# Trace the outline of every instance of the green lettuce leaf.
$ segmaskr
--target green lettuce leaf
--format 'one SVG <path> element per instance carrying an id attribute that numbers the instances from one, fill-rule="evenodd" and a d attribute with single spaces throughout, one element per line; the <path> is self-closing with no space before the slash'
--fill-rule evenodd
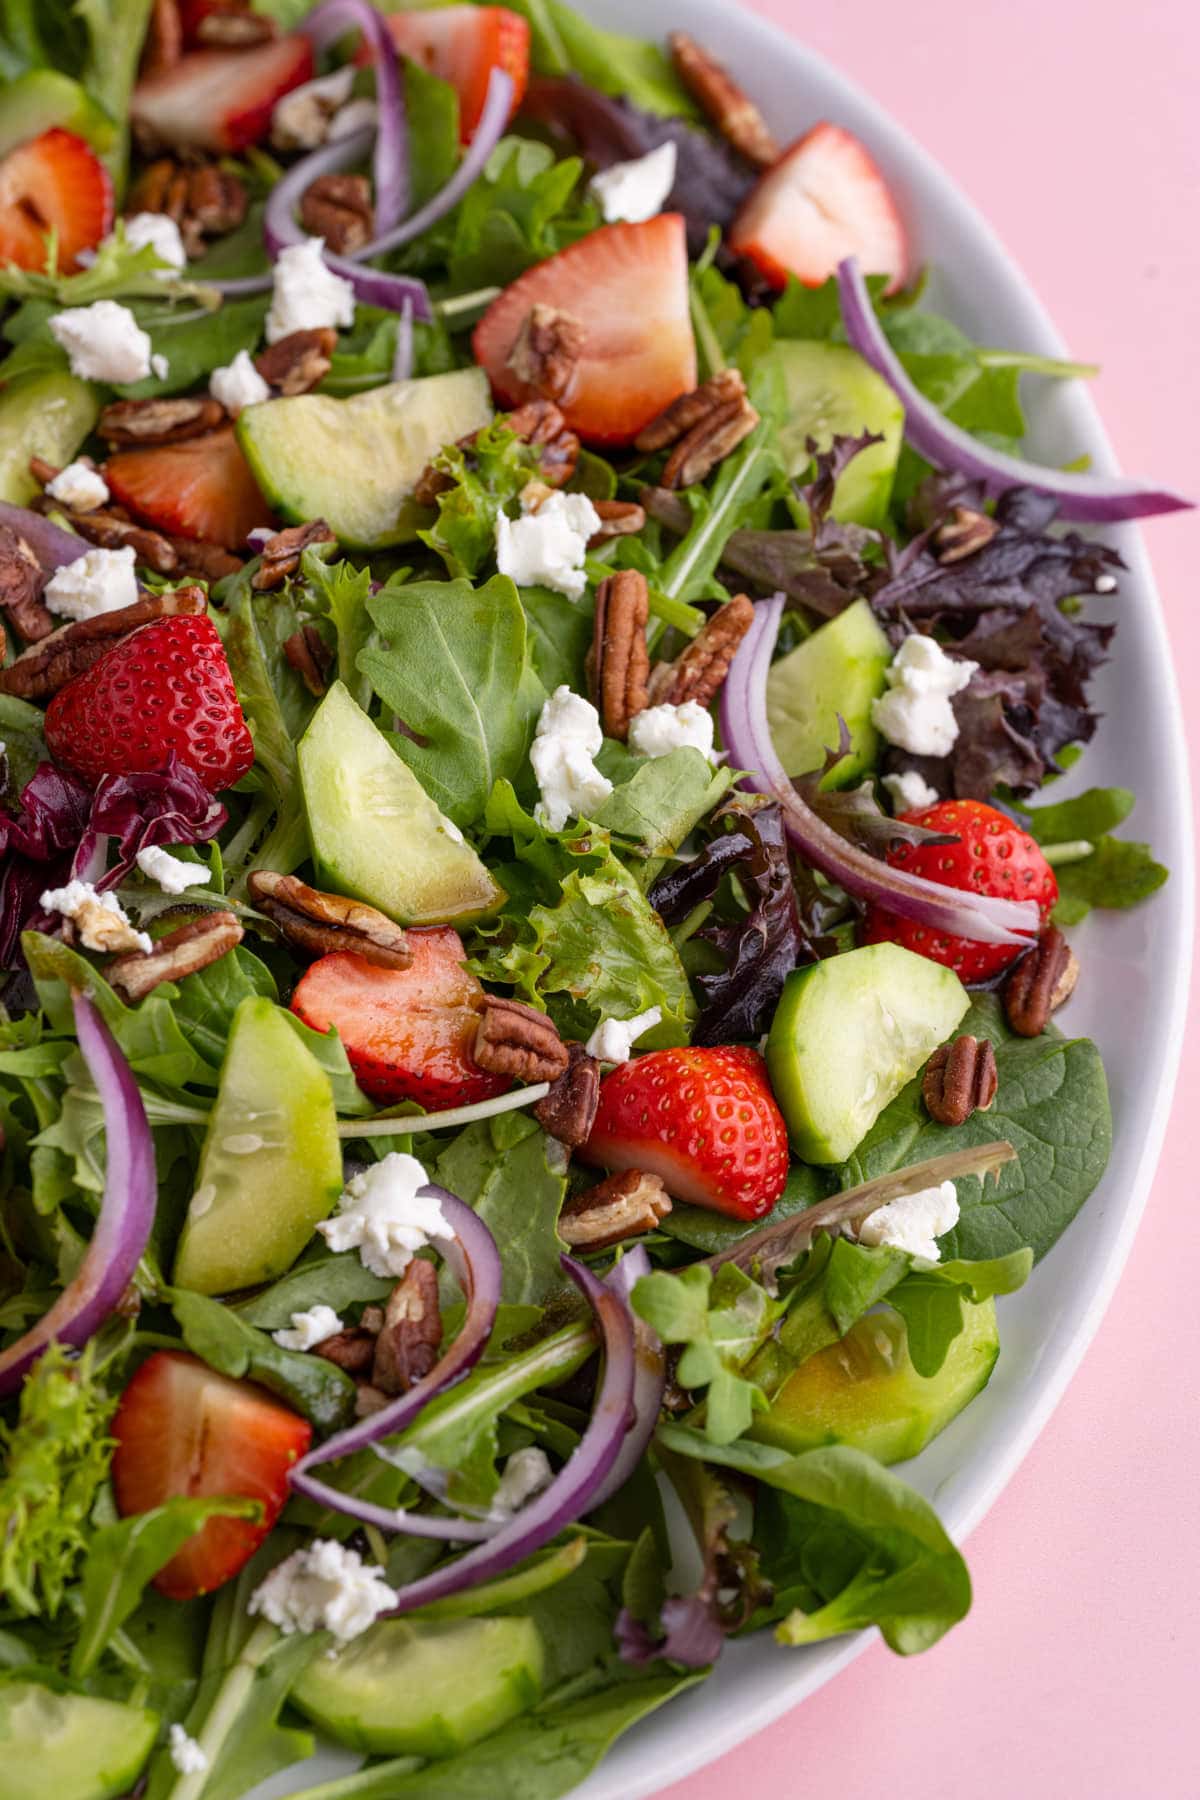
<path id="1" fill-rule="evenodd" d="M 646 858 L 673 855 L 694 828 L 725 797 L 735 777 L 726 766 L 714 770 L 702 752 L 687 746 L 653 759 L 625 758 L 618 773 L 602 756 L 598 765 L 615 783 L 612 793 L 597 811 L 596 821 L 639 855 Z"/>
<path id="2" fill-rule="evenodd" d="M 562 0 L 513 0 L 513 9 L 530 20 L 534 69 L 540 74 L 576 75 L 603 93 L 628 99 L 637 107 L 668 117 L 697 118 L 696 106 L 673 70 L 670 60 L 657 44 L 603 30 Z"/>
<path id="3" fill-rule="evenodd" d="M 539 458 L 533 448 L 512 431 L 502 415 L 475 435 L 469 451 L 456 444 L 446 445 L 431 464 L 454 484 L 438 496 L 436 525 L 418 534 L 423 542 L 441 557 L 451 577 L 473 577 L 494 556 L 496 520 L 501 511 L 510 511 L 516 498 L 537 472 Z"/>
<path id="4" fill-rule="evenodd" d="M 435 1180 L 474 1208 L 491 1230 L 500 1251 L 503 1268 L 502 1298 L 506 1303 L 542 1305 L 566 1286 L 559 1259 L 566 1246 L 557 1234 L 557 1223 L 566 1190 L 565 1175 L 551 1168 L 546 1160 L 549 1141 L 544 1131 L 525 1113 L 513 1112 L 467 1126 L 439 1156 L 435 1165 Z"/>

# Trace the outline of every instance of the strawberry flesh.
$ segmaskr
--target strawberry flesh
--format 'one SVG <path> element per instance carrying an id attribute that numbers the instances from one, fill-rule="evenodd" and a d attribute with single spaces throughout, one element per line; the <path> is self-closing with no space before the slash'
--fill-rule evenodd
<path id="1" fill-rule="evenodd" d="M 258 486 L 231 426 L 177 443 L 122 450 L 110 457 L 103 472 L 111 493 L 138 520 L 169 534 L 217 544 L 228 550 L 242 549 L 251 530 L 272 524 L 274 518 Z"/>
<path id="2" fill-rule="evenodd" d="M 79 136 L 56 127 L 16 147 L 0 163 L 0 267 L 8 262 L 30 271 L 45 272 L 47 264 L 47 235 L 55 234 L 57 272 L 75 270 L 80 251 L 94 247 L 112 227 L 114 202 L 111 176 L 90 146 Z"/>
<path id="3" fill-rule="evenodd" d="M 177 63 L 140 80 L 131 101 L 131 118 L 145 135 L 168 148 L 235 153 L 261 141 L 267 135 L 274 106 L 281 97 L 314 76 L 312 44 L 302 36 L 285 36 L 248 49 L 196 49 L 185 54 Z"/>
<path id="4" fill-rule="evenodd" d="M 461 141 L 470 143 L 483 112 L 492 69 L 499 68 L 513 78 L 514 90 L 510 118 L 518 111 L 528 83 L 531 35 L 528 20 L 504 7 L 455 5 L 443 8 L 390 13 L 385 23 L 399 52 L 455 88 L 459 98 Z"/>

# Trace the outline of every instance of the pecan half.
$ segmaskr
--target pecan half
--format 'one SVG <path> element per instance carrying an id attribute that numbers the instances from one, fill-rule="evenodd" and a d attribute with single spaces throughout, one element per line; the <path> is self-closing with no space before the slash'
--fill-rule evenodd
<path id="1" fill-rule="evenodd" d="M 635 442 L 636 449 L 648 453 L 674 445 L 661 476 L 661 486 L 670 490 L 693 485 L 702 480 L 759 424 L 759 416 L 747 397 L 743 376 L 735 367 L 724 370 L 688 394 L 681 395 L 640 432 Z"/>
<path id="2" fill-rule="evenodd" d="M 52 617 L 40 598 L 47 579 L 30 545 L 8 525 L 0 523 L 0 606 L 26 643 L 34 643 L 44 638 L 54 629 Z"/>
<path id="3" fill-rule="evenodd" d="M 350 952 L 378 966 L 396 969 L 408 967 L 412 960 L 404 930 L 376 908 L 350 898 L 317 890 L 294 876 L 261 870 L 249 874 L 247 886 L 255 906 L 272 922 L 289 943 L 315 956 L 335 951 Z"/>
<path id="4" fill-rule="evenodd" d="M 1052 1013 L 1070 997 L 1078 980 L 1079 964 L 1060 929 L 1052 924 L 1042 933 L 1034 947 L 1013 967 L 1004 984 L 1003 997 L 1007 1018 L 1013 1030 L 1024 1037 L 1036 1037 L 1044 1031 Z"/>
<path id="5" fill-rule="evenodd" d="M 317 626 L 308 622 L 284 641 L 282 648 L 287 662 L 300 676 L 309 692 L 320 699 L 327 691 L 329 674 L 333 661 L 333 654 Z"/>
<path id="6" fill-rule="evenodd" d="M 720 607 L 678 657 L 672 663 L 656 665 L 648 681 L 649 705 L 679 705 L 692 700 L 705 707 L 710 705 L 723 683 L 738 647 L 753 621 L 754 605 L 745 595 L 739 595 Z"/>
<path id="7" fill-rule="evenodd" d="M 319 383 L 329 371 L 338 333 L 330 326 L 294 331 L 266 348 L 254 359 L 256 368 L 265 381 L 286 397 L 307 392 Z"/>
<path id="8" fill-rule="evenodd" d="M 87 541 L 104 548 L 132 547 L 138 562 L 160 574 L 173 575 L 179 567 L 179 554 L 173 541 L 148 527 L 141 526 L 113 511 L 103 509 L 81 512 L 67 510 L 50 501 L 38 500 L 37 509 L 62 512 L 76 532 Z"/>
<path id="9" fill-rule="evenodd" d="M 185 587 L 167 593 L 142 595 L 130 606 L 63 625 L 22 652 L 8 667 L 0 671 L 0 692 L 31 700 L 46 700 L 103 656 L 118 639 L 159 617 L 203 613 L 207 604 L 203 592 L 199 587 Z"/>
<path id="10" fill-rule="evenodd" d="M 957 505 L 952 510 L 949 517 L 935 530 L 933 541 L 941 564 L 951 564 L 964 559 L 987 545 L 997 534 L 999 526 L 996 520 L 973 508 Z"/>
<path id="11" fill-rule="evenodd" d="M 646 578 L 636 571 L 622 570 L 602 580 L 596 590 L 595 620 L 593 642 L 588 661 L 588 675 L 606 735 L 623 741 L 627 737 L 631 718 L 646 708 L 649 659 L 646 634 L 649 596 Z"/>
<path id="12" fill-rule="evenodd" d="M 717 60 L 692 37 L 679 31 L 669 34 L 668 42 L 674 66 L 680 79 L 717 130 L 745 159 L 760 168 L 767 168 L 779 158 L 780 148 L 757 106 Z"/>
<path id="13" fill-rule="evenodd" d="M 322 518 L 300 525 L 286 528 L 270 537 L 263 546 L 260 566 L 251 579 L 251 587 L 258 591 L 270 591 L 278 588 L 299 569 L 304 550 L 314 544 L 336 542 L 335 533 Z"/>
<path id="14" fill-rule="evenodd" d="M 365 1375 L 372 1369 L 375 1353 L 375 1335 L 369 1331 L 360 1328 L 350 1327 L 313 1346 L 313 1353 L 329 1361 L 353 1376 Z"/>
<path id="15" fill-rule="evenodd" d="M 641 430 L 635 440 L 635 448 L 642 453 L 651 453 L 676 443 L 716 410 L 732 401 L 745 398 L 745 380 L 738 368 L 727 368 L 693 390 L 679 396 Z"/>
<path id="16" fill-rule="evenodd" d="M 585 1143 L 590 1134 L 598 1108 L 600 1088 L 600 1065 L 579 1042 L 571 1042 L 567 1047 L 569 1060 L 566 1070 L 553 1081 L 548 1092 L 533 1108 L 534 1116 L 549 1135 L 570 1148 L 576 1148 Z"/>
<path id="17" fill-rule="evenodd" d="M 211 238 L 226 236 L 243 223 L 248 212 L 249 200 L 247 189 L 237 175 L 215 164 L 205 164 L 188 170 L 187 175 L 184 223 L 201 236 Z"/>
<path id="18" fill-rule="evenodd" d="M 964 1034 L 934 1051 L 927 1064 L 922 1083 L 922 1094 L 927 1110 L 937 1122 L 950 1126 L 962 1125 L 976 1110 L 988 1110 L 995 1101 L 998 1079 L 994 1049 L 991 1041 Z"/>
<path id="19" fill-rule="evenodd" d="M 438 1278 L 433 1264 L 421 1258 L 414 1258 L 388 1299 L 381 1329 L 376 1339 L 371 1384 L 390 1395 L 403 1394 L 428 1373 L 438 1359 L 444 1330 L 438 1302 Z"/>
<path id="20" fill-rule="evenodd" d="M 272 18 L 251 11 L 248 7 L 237 4 L 223 3 L 214 10 L 205 13 L 195 27 L 195 42 L 206 47 L 223 48 L 250 48 L 272 40 L 278 34 L 278 26 Z"/>
<path id="21" fill-rule="evenodd" d="M 565 404 L 576 385 L 580 358 L 586 341 L 586 327 L 572 314 L 538 302 L 533 306 L 523 321 L 508 356 L 506 366 L 516 379 L 544 399 Z"/>
<path id="22" fill-rule="evenodd" d="M 162 72 L 175 66 L 182 57 L 183 35 L 178 0 L 153 0 L 148 21 L 140 65 L 140 75 L 148 76 Z"/>
<path id="23" fill-rule="evenodd" d="M 628 1170 L 610 1176 L 596 1186 L 569 1199 L 561 1212 L 558 1228 L 560 1237 L 572 1248 L 601 1249 L 653 1229 L 673 1208 L 660 1176 L 636 1170 Z"/>
<path id="24" fill-rule="evenodd" d="M 225 420 L 224 408 L 210 395 L 175 396 L 117 401 L 103 408 L 96 430 L 110 444 L 163 445 L 202 435 Z"/>
<path id="25" fill-rule="evenodd" d="M 530 1083 L 556 1080 L 568 1067 L 568 1051 L 550 1017 L 532 1007 L 508 998 L 489 994 L 485 999 L 471 1054 L 479 1067 L 491 1073 L 509 1075 Z"/>
<path id="26" fill-rule="evenodd" d="M 220 545 L 197 539 L 171 538 L 169 542 L 176 555 L 179 572 L 200 577 L 211 584 L 241 570 L 242 560 Z"/>
<path id="27" fill-rule="evenodd" d="M 605 542 L 618 537 L 637 534 L 646 526 L 646 511 L 639 503 L 614 500 L 595 500 L 592 505 L 601 521 L 600 528 L 594 533 L 588 544 L 589 550 Z"/>
<path id="28" fill-rule="evenodd" d="M 321 237 L 335 254 L 347 254 L 367 244 L 374 235 L 374 213 L 369 182 L 365 176 L 353 174 L 330 174 L 316 178 L 304 192 L 299 205 L 300 221 L 311 235 Z"/>
<path id="29" fill-rule="evenodd" d="M 243 939 L 243 928 L 234 914 L 224 911 L 213 911 L 180 926 L 158 940 L 151 951 L 120 956 L 105 969 L 106 980 L 128 1001 L 136 1002 L 165 982 L 179 980 L 216 962 Z"/>

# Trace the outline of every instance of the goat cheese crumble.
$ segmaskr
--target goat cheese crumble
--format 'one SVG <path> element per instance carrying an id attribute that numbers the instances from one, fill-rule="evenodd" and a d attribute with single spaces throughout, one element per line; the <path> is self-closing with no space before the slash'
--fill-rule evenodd
<path id="1" fill-rule="evenodd" d="M 286 1635 L 326 1630 L 344 1643 L 366 1631 L 378 1615 L 394 1606 L 396 1595 L 378 1568 L 364 1565 L 360 1555 L 334 1540 L 320 1539 L 290 1555 L 267 1576 L 249 1600 L 248 1612 L 264 1617 Z"/>
<path id="2" fill-rule="evenodd" d="M 311 237 L 282 250 L 274 265 L 272 301 L 266 317 L 265 332 L 267 344 L 273 344 L 299 330 L 352 326 L 355 314 L 354 292 L 350 282 L 334 273 L 323 260 L 324 239 Z"/>
<path id="3" fill-rule="evenodd" d="M 630 1061 L 633 1044 L 648 1031 L 661 1022 L 662 1012 L 660 1006 L 655 1006 L 626 1020 L 611 1018 L 602 1020 L 592 1033 L 585 1046 L 587 1053 L 601 1062 L 616 1065 Z"/>
<path id="4" fill-rule="evenodd" d="M 948 1180 L 939 1185 L 900 1197 L 871 1213 L 858 1227 L 858 1239 L 863 1244 L 894 1248 L 931 1262 L 941 1259 L 937 1239 L 957 1224 L 960 1212 L 954 1182 Z"/>
<path id="5" fill-rule="evenodd" d="M 883 785 L 891 797 L 897 814 L 923 810 L 936 804 L 940 796 L 924 779 L 918 771 L 909 770 L 883 777 Z"/>
<path id="6" fill-rule="evenodd" d="M 886 740 L 916 755 L 942 756 L 950 753 L 960 730 L 951 705 L 952 696 L 965 689 L 979 665 L 968 660 L 948 657 L 934 638 L 916 632 L 905 639 L 886 675 L 889 691 L 872 703 L 872 721 Z"/>
<path id="7" fill-rule="evenodd" d="M 68 355 L 71 373 L 82 379 L 121 385 L 141 380 L 153 374 L 161 379 L 169 368 L 164 357 L 153 354 L 150 336 L 140 327 L 129 308 L 107 299 L 85 307 L 68 309 L 50 317 L 48 324 L 52 335 Z"/>
<path id="8" fill-rule="evenodd" d="M 127 951 L 137 948 L 147 953 L 153 948 L 150 936 L 135 929 L 112 892 L 98 893 L 93 884 L 75 879 L 60 888 L 44 890 L 40 896 L 40 905 L 46 912 L 56 912 L 76 925 L 81 945 L 98 953 Z"/>
<path id="9" fill-rule="evenodd" d="M 211 871 L 198 864 L 174 856 L 161 846 L 147 846 L 136 853 L 136 863 L 139 870 L 168 894 L 177 895 L 186 891 L 189 887 L 203 885 L 211 880 Z"/>
<path id="10" fill-rule="evenodd" d="M 679 705 L 662 704 L 645 709 L 631 718 L 628 734 L 629 747 L 636 754 L 651 758 L 662 757 L 679 748 L 695 748 L 711 762 L 714 756 L 714 724 L 710 712 L 697 701 L 692 700 Z"/>
<path id="11" fill-rule="evenodd" d="M 507 1459 L 492 1504 L 493 1514 L 508 1515 L 515 1513 L 530 1499 L 550 1485 L 553 1479 L 553 1470 L 544 1451 L 538 1445 L 515 1450 Z"/>
<path id="12" fill-rule="evenodd" d="M 270 386 L 256 368 L 247 350 L 243 349 L 237 353 L 232 363 L 215 369 L 210 376 L 209 392 L 232 417 L 237 417 L 246 407 L 264 402 L 272 396 Z"/>
<path id="13" fill-rule="evenodd" d="M 136 557 L 133 547 L 126 545 L 118 549 L 91 548 L 74 561 L 58 569 L 46 585 L 43 596 L 46 606 L 52 611 L 72 620 L 90 619 L 135 604 L 138 597 L 138 586 L 135 573 Z"/>
<path id="14" fill-rule="evenodd" d="M 379 1277 L 401 1277 L 416 1253 L 434 1238 L 452 1239 L 455 1234 L 445 1219 L 438 1197 L 418 1191 L 427 1185 L 428 1175 L 418 1160 L 407 1153 L 392 1152 L 351 1179 L 340 1198 L 338 1212 L 316 1227 L 334 1252 L 358 1248 L 364 1266 Z"/>
<path id="15" fill-rule="evenodd" d="M 677 164 L 677 147 L 673 141 L 667 141 L 640 158 L 617 163 L 598 173 L 591 179 L 588 192 L 598 201 L 606 222 L 644 222 L 660 213 L 675 184 Z"/>
<path id="16" fill-rule="evenodd" d="M 603 734 L 597 709 L 588 701 L 561 684 L 543 705 L 529 757 L 542 796 L 534 812 L 540 826 L 551 831 L 561 831 L 571 816 L 590 816 L 612 792 L 612 784 L 594 765 L 593 759 L 603 744 Z"/>
<path id="17" fill-rule="evenodd" d="M 581 597 L 586 587 L 584 563 L 588 541 L 601 528 L 601 520 L 587 495 L 553 492 L 534 510 L 527 510 L 514 521 L 501 511 L 496 522 L 496 553 L 499 572 L 511 578 L 518 587 L 546 586 L 575 601 Z"/>
<path id="18" fill-rule="evenodd" d="M 186 251 L 177 222 L 166 214 L 142 211 L 124 220 L 125 242 L 134 249 L 150 247 L 162 262 L 170 266 L 155 272 L 160 279 L 170 279 L 173 273 L 183 270 L 187 262 Z"/>
<path id="19" fill-rule="evenodd" d="M 169 1727 L 168 1744 L 170 1759 L 177 1772 L 184 1775 L 205 1773 L 209 1766 L 208 1757 L 198 1742 L 189 1736 L 182 1724 L 175 1722 Z"/>
<path id="20" fill-rule="evenodd" d="M 322 1302 L 307 1309 L 291 1312 L 291 1327 L 272 1331 L 273 1340 L 282 1348 L 297 1351 L 307 1351 L 343 1330 L 343 1323 L 333 1308 Z"/>
<path id="21" fill-rule="evenodd" d="M 98 471 L 82 461 L 76 460 L 65 466 L 46 486 L 46 493 L 73 512 L 89 512 L 103 506 L 110 498 L 108 486 Z"/>

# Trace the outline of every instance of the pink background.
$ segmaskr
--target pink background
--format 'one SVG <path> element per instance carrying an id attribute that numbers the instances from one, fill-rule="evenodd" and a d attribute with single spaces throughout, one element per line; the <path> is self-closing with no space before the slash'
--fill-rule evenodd
<path id="1" fill-rule="evenodd" d="M 1193 1023 L 1156 1190 L 1117 1295 L 1081 1370 L 1040 1441 L 967 1548 L 977 1595 L 972 1615 L 932 1652 L 906 1662 L 876 1643 L 834 1682 L 741 1750 L 666 1792 L 668 1800 L 774 1800 L 824 1790 L 848 1800 L 1077 1800 L 1193 1800 L 1200 1792 L 1195 1673 L 1200 1659 L 1200 1442 L 1196 1409 L 1200 1264 L 1195 1124 L 1185 1109 L 1200 1093 L 1200 1027 Z M 753 8 L 794 32 L 857 80 L 930 150 L 989 219 L 1028 274 L 1075 355 L 1104 363 L 1094 393 L 1124 468 L 1200 491 L 1200 126 L 1195 87 L 1200 58 L 1200 18 L 1192 0 L 976 0 L 893 0 L 800 7 L 799 0 L 754 0 Z M 1200 742 L 1200 523 L 1195 513 L 1149 523 L 1146 534 L 1171 629 L 1192 743 Z"/>

